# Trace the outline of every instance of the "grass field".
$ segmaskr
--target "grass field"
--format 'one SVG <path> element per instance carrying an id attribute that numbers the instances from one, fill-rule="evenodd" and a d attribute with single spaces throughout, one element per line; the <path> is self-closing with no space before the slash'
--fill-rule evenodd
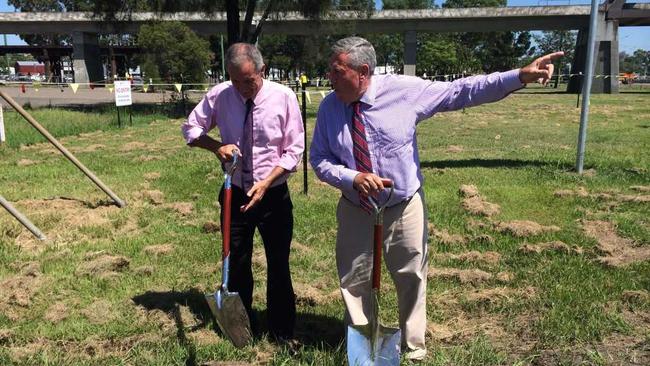
<path id="1" fill-rule="evenodd" d="M 109 199 L 47 143 L 41 143 L 25 122 L 5 110 L 8 144 L 0 147 L 0 193 L 34 222 L 50 239 L 40 243 L 9 214 L 0 210 L 0 365 L 227 365 L 250 364 L 287 365 L 344 365 L 345 361 L 343 307 L 338 290 L 334 257 L 336 190 L 319 183 L 308 169 L 309 195 L 302 195 L 302 167 L 290 181 L 296 221 L 291 261 L 298 306 L 297 338 L 303 345 L 297 355 L 261 336 L 249 347 L 237 351 L 216 332 L 202 293 L 214 291 L 220 278 L 217 192 L 224 178 L 213 155 L 186 147 L 180 135 L 180 121 L 160 114 L 136 115 L 133 127 L 117 128 L 112 112 L 102 113 L 37 110 L 32 113 L 129 205 L 122 209 L 110 205 Z M 650 93 L 638 92 L 592 96 L 584 175 L 574 173 L 579 115 L 574 95 L 549 93 L 541 89 L 526 89 L 498 103 L 436 116 L 417 128 L 430 226 L 430 257 L 428 303 L 427 365 L 650 365 Z M 256 281 L 254 305 L 265 318 L 265 258 L 257 237 L 254 258 Z M 391 281 L 384 274 L 381 319 L 390 325 L 397 322 L 396 302 Z M 317 98 L 309 106 L 308 132 L 312 133 Z"/>

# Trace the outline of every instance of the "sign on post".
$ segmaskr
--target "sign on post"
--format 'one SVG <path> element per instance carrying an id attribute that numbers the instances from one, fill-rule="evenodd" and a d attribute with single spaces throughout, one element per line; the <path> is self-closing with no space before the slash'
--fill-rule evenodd
<path id="1" fill-rule="evenodd" d="M 128 80 L 123 80 L 114 82 L 115 98 L 115 102 L 117 107 L 121 106 L 125 106 L 132 105 L 131 82 Z"/>
<path id="2" fill-rule="evenodd" d="M 6 140 L 4 125 L 4 122 L 2 105 L 0 103 L 0 143 L 4 143 Z"/>

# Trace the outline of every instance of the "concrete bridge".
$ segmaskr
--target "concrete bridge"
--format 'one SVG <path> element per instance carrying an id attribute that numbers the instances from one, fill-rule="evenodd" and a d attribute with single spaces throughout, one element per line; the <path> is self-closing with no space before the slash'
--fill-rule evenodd
<path id="1" fill-rule="evenodd" d="M 580 72 L 584 63 L 589 22 L 590 5 L 572 6 L 515 7 L 407 10 L 383 10 L 367 16 L 358 12 L 340 11 L 318 20 L 308 19 L 296 13 L 288 13 L 266 21 L 262 32 L 298 35 L 333 34 L 402 33 L 405 40 L 404 73 L 413 75 L 415 71 L 417 32 L 477 32 L 543 30 L 579 30 L 576 55 L 573 65 L 572 74 Z M 69 12 L 64 13 L 0 13 L 0 33 L 17 34 L 71 34 L 73 41 L 73 64 L 76 82 L 96 81 L 103 79 L 98 58 L 99 51 L 98 34 L 137 33 L 140 26 L 154 20 L 175 20 L 183 22 L 196 32 L 202 34 L 217 34 L 226 32 L 226 13 L 217 13 L 208 16 L 202 13 L 174 13 L 161 16 L 153 13 L 134 13 L 127 20 L 103 21 L 89 13 Z M 599 47 L 595 65 L 597 74 L 618 76 L 618 26 L 650 26 L 650 3 L 628 4 L 623 0 L 608 0 L 599 8 L 597 41 Z M 619 91 L 617 77 L 595 79 L 592 91 L 610 93 Z M 261 15 L 257 14 L 253 20 L 259 20 Z"/>

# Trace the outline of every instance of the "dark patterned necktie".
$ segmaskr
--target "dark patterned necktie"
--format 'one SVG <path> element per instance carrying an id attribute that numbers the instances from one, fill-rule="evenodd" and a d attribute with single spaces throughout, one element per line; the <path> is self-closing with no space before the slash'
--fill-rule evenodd
<path id="1" fill-rule="evenodd" d="M 372 165 L 365 133 L 365 129 L 360 110 L 360 102 L 356 102 L 351 106 L 353 107 L 352 120 L 353 155 L 355 159 L 356 167 L 357 171 L 364 173 L 373 173 Z M 361 206 L 366 212 L 371 213 L 373 209 L 367 197 L 359 193 L 359 198 Z"/>
<path id="2" fill-rule="evenodd" d="M 242 181 L 242 187 L 246 193 L 252 188 L 254 182 L 253 177 L 253 120 L 251 111 L 254 104 L 252 99 L 248 99 L 246 102 L 246 112 L 243 127 L 243 132 L 241 144 L 242 162 L 242 169 L 241 173 Z"/>

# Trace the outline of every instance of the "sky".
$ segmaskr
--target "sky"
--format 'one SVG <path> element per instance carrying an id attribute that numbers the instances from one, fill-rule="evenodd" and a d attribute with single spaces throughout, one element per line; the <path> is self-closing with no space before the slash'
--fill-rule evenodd
<path id="1" fill-rule="evenodd" d="M 631 54 L 637 49 L 650 50 L 650 26 L 646 27 L 619 27 L 619 51 Z M 553 5 L 587 5 L 591 3 L 589 0 L 508 0 L 508 6 L 530 6 Z M 17 35 L 7 35 L 7 45 L 18 45 L 25 44 Z M 7 4 L 7 0 L 0 0 L 0 12 L 12 12 L 16 9 Z M 628 0 L 628 2 L 646 3 L 650 3 L 650 0 Z M 378 9 L 381 5 L 381 0 L 375 0 Z M 435 0 L 436 5 L 440 5 L 443 1 L 441 0 Z"/>

